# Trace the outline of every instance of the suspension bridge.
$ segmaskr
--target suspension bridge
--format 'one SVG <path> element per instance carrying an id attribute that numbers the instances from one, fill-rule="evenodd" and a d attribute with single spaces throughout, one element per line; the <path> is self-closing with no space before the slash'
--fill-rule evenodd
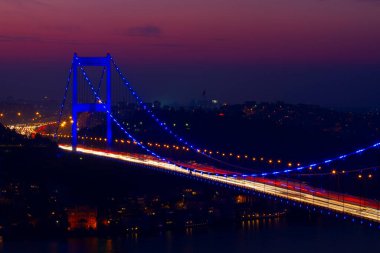
<path id="1" fill-rule="evenodd" d="M 273 170 L 248 168 L 223 158 L 228 152 L 213 152 L 208 149 L 201 148 L 175 132 L 164 120 L 157 116 L 151 106 L 143 101 L 119 67 L 112 56 L 108 54 L 104 57 L 79 57 L 75 53 L 66 83 L 63 101 L 60 108 L 58 123 L 55 124 L 55 133 L 45 134 L 59 141 L 59 146 L 62 150 L 69 151 L 118 160 L 144 168 L 154 169 L 179 176 L 183 176 L 221 186 L 234 189 L 248 194 L 252 194 L 265 198 L 343 219 L 380 228 L 380 202 L 375 199 L 342 192 L 333 191 L 294 180 L 295 176 L 302 175 L 307 171 L 351 159 L 368 152 L 376 152 L 380 146 L 379 142 L 328 158 L 303 165 L 295 162 Z M 139 109 L 144 112 L 161 131 L 171 136 L 177 144 L 169 146 L 163 143 L 163 147 L 186 152 L 192 152 L 200 160 L 193 162 L 167 157 L 160 152 L 161 144 L 150 142 L 143 142 L 137 138 L 123 121 L 123 116 L 119 106 L 113 106 L 113 101 L 128 98 L 134 99 Z M 88 124 L 89 120 L 103 114 L 102 124 L 106 129 L 106 135 L 96 137 L 77 134 L 82 129 L 89 128 Z M 68 113 L 71 126 L 71 134 L 62 134 L 58 132 L 67 124 L 65 120 L 65 106 L 71 95 L 71 109 Z M 121 150 L 117 150 L 116 143 L 128 143 L 135 147 L 132 153 Z M 359 170 L 347 170 L 340 171 L 332 170 L 332 174 L 348 175 Z M 44 125 L 39 124 L 35 126 L 13 126 L 30 131 L 33 129 L 40 128 Z M 100 69 L 100 81 L 95 83 L 93 78 Z M 116 129 L 123 138 L 114 138 L 113 129 Z M 88 116 L 83 119 L 79 118 L 82 113 Z M 92 140 L 92 145 L 85 145 L 88 140 Z M 118 81 L 118 91 L 113 83 Z M 71 139 L 71 144 L 67 143 L 67 139 Z M 248 159 L 248 155 L 240 155 L 244 157 Z M 93 142 L 103 143 L 98 145 Z M 367 176 L 372 178 L 372 173 Z M 204 161 L 210 161 L 211 165 Z"/>

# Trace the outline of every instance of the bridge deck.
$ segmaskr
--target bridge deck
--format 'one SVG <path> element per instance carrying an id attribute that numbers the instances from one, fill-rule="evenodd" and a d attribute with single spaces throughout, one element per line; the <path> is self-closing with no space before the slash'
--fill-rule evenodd
<path id="1" fill-rule="evenodd" d="M 365 200 L 353 196 L 324 191 L 318 191 L 311 188 L 296 187 L 294 183 L 286 184 L 280 181 L 274 182 L 274 180 L 263 178 L 239 177 L 235 177 L 229 172 L 200 164 L 194 165 L 197 171 L 193 172 L 175 165 L 166 163 L 147 155 L 132 154 L 109 151 L 92 149 L 79 147 L 77 151 L 82 153 L 120 160 L 135 164 L 143 165 L 151 167 L 184 174 L 232 186 L 242 189 L 251 190 L 263 193 L 312 206 L 321 207 L 336 212 L 376 222 L 380 222 L 380 212 L 377 201 Z M 71 151 L 71 146 L 60 145 L 59 147 L 64 150 Z"/>

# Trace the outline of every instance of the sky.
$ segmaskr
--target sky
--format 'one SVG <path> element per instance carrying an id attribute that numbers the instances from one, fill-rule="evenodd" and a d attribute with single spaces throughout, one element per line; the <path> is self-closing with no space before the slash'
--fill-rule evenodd
<path id="1" fill-rule="evenodd" d="M 304 103 L 343 107 L 380 106 L 380 0 L 180 0 L 0 0 L 0 98 L 11 96 L 15 98 L 38 99 L 44 96 L 59 99 L 63 96 L 65 82 L 73 53 L 77 52 L 79 56 L 103 56 L 109 51 L 146 101 L 160 100 L 169 103 L 176 102 L 184 105 L 193 99 L 200 99 L 204 89 L 208 97 L 231 103 L 253 100 L 270 102 L 279 100 L 291 103 Z"/>

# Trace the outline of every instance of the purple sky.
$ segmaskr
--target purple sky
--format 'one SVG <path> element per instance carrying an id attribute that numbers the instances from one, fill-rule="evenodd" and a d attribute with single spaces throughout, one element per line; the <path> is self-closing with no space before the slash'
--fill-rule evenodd
<path id="1" fill-rule="evenodd" d="M 0 82 L 1 88 L 0 98 L 11 96 L 18 98 L 37 98 L 47 95 L 54 98 L 62 97 L 66 75 L 73 52 L 77 51 L 80 56 L 104 55 L 107 51 L 111 52 L 121 66 L 129 75 L 138 91 L 148 100 L 176 101 L 185 103 L 193 98 L 199 98 L 204 89 L 209 96 L 225 101 L 240 102 L 245 100 L 301 102 L 341 106 L 357 106 L 380 105 L 380 1 L 374 0 L 161 0 L 0 0 Z"/>

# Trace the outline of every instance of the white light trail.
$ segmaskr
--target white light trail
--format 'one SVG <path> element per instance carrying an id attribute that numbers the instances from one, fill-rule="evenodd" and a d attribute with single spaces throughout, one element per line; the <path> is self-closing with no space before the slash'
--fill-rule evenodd
<path id="1" fill-rule="evenodd" d="M 211 175 L 207 174 L 209 171 L 198 172 L 202 170 L 201 164 L 197 172 L 196 172 L 185 169 L 173 164 L 169 164 L 158 160 L 148 155 L 143 155 L 122 153 L 118 153 L 110 151 L 103 151 L 90 149 L 86 148 L 78 147 L 76 152 L 92 155 L 125 161 L 130 163 L 148 166 L 165 170 L 179 173 L 209 180 L 243 189 L 255 191 L 308 205 L 324 208 L 336 212 L 376 222 L 380 222 L 380 213 L 379 209 L 368 206 L 364 206 L 354 203 L 346 202 L 321 196 L 315 196 L 315 194 L 311 193 L 300 192 L 295 190 L 272 185 L 248 179 Z M 59 145 L 62 150 L 72 151 L 71 146 Z M 327 191 L 324 195 L 328 195 Z"/>

